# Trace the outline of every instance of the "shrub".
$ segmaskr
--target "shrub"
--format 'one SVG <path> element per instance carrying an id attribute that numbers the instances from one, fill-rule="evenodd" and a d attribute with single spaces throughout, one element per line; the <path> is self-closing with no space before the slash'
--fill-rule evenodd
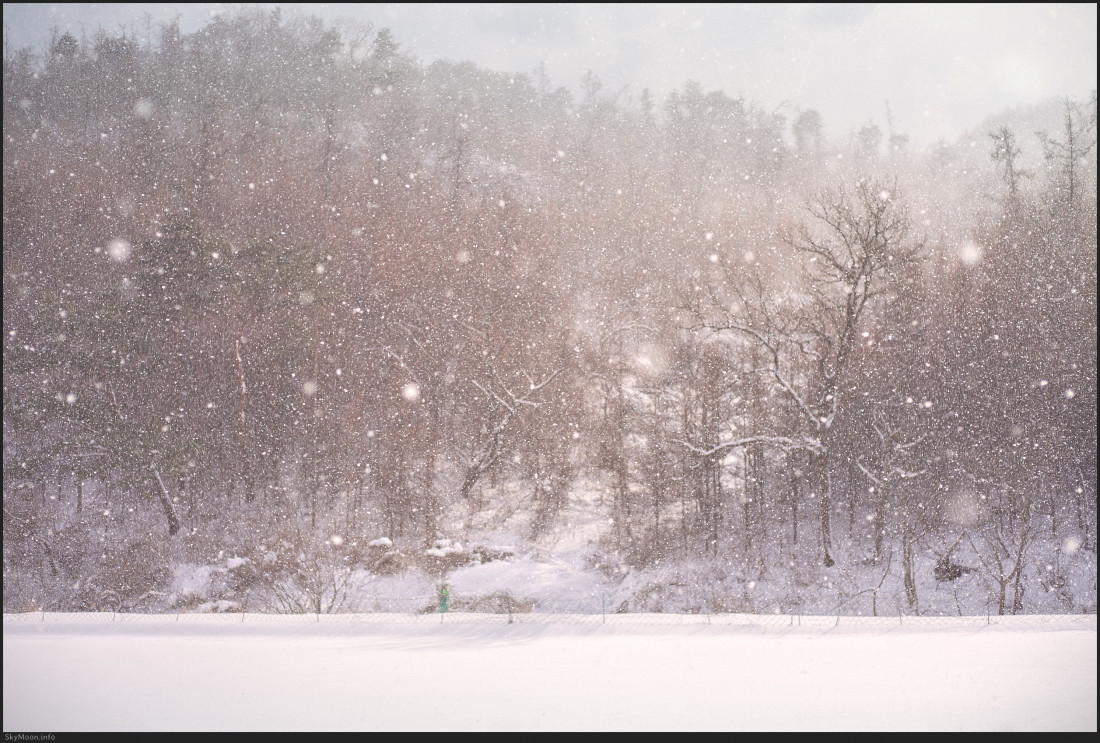
<path id="1" fill-rule="evenodd" d="M 452 602 L 452 610 L 485 613 L 501 614 L 510 613 L 530 613 L 535 607 L 537 603 L 534 599 L 515 597 L 509 590 L 500 590 L 484 595 L 467 598 L 457 597 Z"/>

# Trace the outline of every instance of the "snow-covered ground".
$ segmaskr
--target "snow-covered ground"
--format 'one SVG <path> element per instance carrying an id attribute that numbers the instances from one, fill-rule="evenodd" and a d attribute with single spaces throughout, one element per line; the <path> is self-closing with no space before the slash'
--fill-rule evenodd
<path id="1" fill-rule="evenodd" d="M 92 731 L 587 730 L 1097 730 L 1096 616 L 940 617 L 818 617 L 650 614 L 565 616 L 478 614 L 271 615 L 235 614 L 129 615 L 125 614 L 5 614 L 3 628 L 4 732 Z"/>
<path id="2" fill-rule="evenodd" d="M 810 538 L 797 545 L 768 543 L 746 560 L 734 538 L 717 559 L 676 554 L 645 566 L 632 565 L 606 538 L 609 527 L 598 483 L 579 481 L 557 522 L 531 540 L 531 510 L 507 505 L 521 499 L 514 494 L 489 493 L 477 519 L 469 519 L 461 503 L 441 521 L 446 538 L 427 549 L 420 539 L 341 533 L 335 523 L 314 533 L 312 556 L 303 561 L 302 544 L 271 539 L 255 550 L 219 551 L 217 562 L 199 562 L 180 553 L 173 563 L 171 582 L 135 610 L 153 613 L 245 611 L 263 613 L 313 612 L 319 597 L 322 613 L 415 612 L 432 610 L 440 583 L 449 582 L 454 610 L 488 611 L 506 601 L 542 612 L 722 613 L 875 616 L 974 616 L 998 613 L 997 586 L 968 542 L 961 542 L 952 554 L 968 571 L 952 582 L 934 578 L 937 561 L 950 545 L 932 539 L 913 555 L 917 606 L 908 603 L 899 556 L 889 555 L 879 563 L 869 560 L 870 543 L 838 537 L 832 548 L 838 565 L 828 570 L 821 565 L 819 546 Z M 1017 614 L 1096 614 L 1096 554 L 1073 539 L 1036 539 L 1029 547 L 1023 575 L 1023 608 Z M 282 580 L 278 602 L 263 588 L 273 582 L 255 576 L 283 564 L 297 566 L 310 577 L 309 585 Z M 1013 586 L 1006 590 L 1006 612 L 1012 612 Z M 367 544 L 354 561 L 349 552 Z"/>

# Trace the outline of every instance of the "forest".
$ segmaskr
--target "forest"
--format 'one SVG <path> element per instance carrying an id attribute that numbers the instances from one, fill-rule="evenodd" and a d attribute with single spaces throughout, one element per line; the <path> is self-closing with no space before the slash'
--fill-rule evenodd
<path id="1" fill-rule="evenodd" d="M 568 522 L 577 493 L 595 495 L 603 525 L 592 569 L 608 572 L 689 563 L 757 582 L 809 570 L 817 577 L 870 568 L 899 581 L 906 611 L 921 612 L 922 571 L 947 584 L 973 572 L 1001 614 L 1033 611 L 1046 593 L 1066 612 L 1096 611 L 1096 97 L 1051 102 L 1054 125 L 1036 133 L 1004 116 L 958 140 L 918 149 L 886 114 L 840 138 L 814 109 L 774 111 L 689 81 L 659 101 L 647 90 L 606 91 L 592 72 L 575 93 L 551 85 L 543 69 L 505 74 L 458 62 L 420 63 L 391 32 L 252 8 L 216 17 L 193 34 L 165 23 L 145 42 L 126 30 L 55 34 L 40 52 L 3 46 L 3 610 L 160 610 L 174 565 L 253 558 L 254 571 L 239 581 L 267 593 L 273 611 L 297 606 L 288 586 L 318 597 L 316 611 L 337 610 L 334 570 L 415 568 L 427 551 L 447 561 L 446 540 L 472 541 L 479 524 L 523 514 L 522 538 L 534 544 Z M 1068 588 L 1063 570 L 1085 560 L 1092 583 Z"/>

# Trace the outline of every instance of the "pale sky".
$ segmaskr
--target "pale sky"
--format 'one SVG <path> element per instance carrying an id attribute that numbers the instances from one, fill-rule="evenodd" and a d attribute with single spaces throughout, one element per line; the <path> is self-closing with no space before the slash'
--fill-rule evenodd
<path id="1" fill-rule="evenodd" d="M 647 87 L 660 98 L 689 79 L 699 82 L 705 90 L 721 90 L 792 117 L 798 109 L 815 108 L 823 114 L 827 135 L 838 139 L 870 119 L 885 130 L 887 100 L 897 127 L 919 145 L 956 137 L 1002 110 L 1066 94 L 1084 100 L 1097 85 L 1097 4 L 764 4 L 318 4 L 280 5 L 331 21 L 350 19 L 378 28 L 390 27 L 401 47 L 425 64 L 435 60 L 470 61 L 492 70 L 529 73 L 543 62 L 552 84 L 576 90 L 588 69 L 600 77 L 604 91 L 637 95 Z M 235 9 L 240 4 L 5 4 L 5 33 L 15 45 L 41 46 L 51 27 L 76 32 L 124 26 L 141 32 L 145 12 L 155 24 L 179 15 L 184 32 L 197 30 L 210 15 Z"/>

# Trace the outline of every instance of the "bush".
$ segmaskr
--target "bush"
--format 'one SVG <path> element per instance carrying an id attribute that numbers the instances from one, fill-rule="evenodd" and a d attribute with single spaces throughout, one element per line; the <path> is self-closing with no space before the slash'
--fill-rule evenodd
<path id="1" fill-rule="evenodd" d="M 162 600 L 166 593 L 172 575 L 168 564 L 167 545 L 164 540 L 153 537 L 144 537 L 117 550 L 105 551 L 86 579 L 80 582 L 76 599 L 80 611 L 126 611 L 149 607 Z"/>
<path id="2" fill-rule="evenodd" d="M 235 562 L 230 583 L 236 593 L 259 604 L 260 608 L 277 613 L 336 613 L 344 609 L 356 583 L 356 575 L 340 548 L 327 539 L 308 540 L 297 534 L 281 538 L 272 548 L 261 544 L 250 551 L 246 560 Z"/>
<path id="3" fill-rule="evenodd" d="M 416 561 L 412 556 L 399 550 L 389 550 L 383 552 L 368 565 L 368 569 L 372 572 L 381 575 L 396 575 L 401 574 L 415 566 Z"/>
<path id="4" fill-rule="evenodd" d="M 456 611 L 465 611 L 479 613 L 503 614 L 510 613 L 530 613 L 538 603 L 533 599 L 525 599 L 517 598 L 507 590 L 500 590 L 485 595 L 468 598 L 457 597 L 452 601 L 451 608 Z"/>

